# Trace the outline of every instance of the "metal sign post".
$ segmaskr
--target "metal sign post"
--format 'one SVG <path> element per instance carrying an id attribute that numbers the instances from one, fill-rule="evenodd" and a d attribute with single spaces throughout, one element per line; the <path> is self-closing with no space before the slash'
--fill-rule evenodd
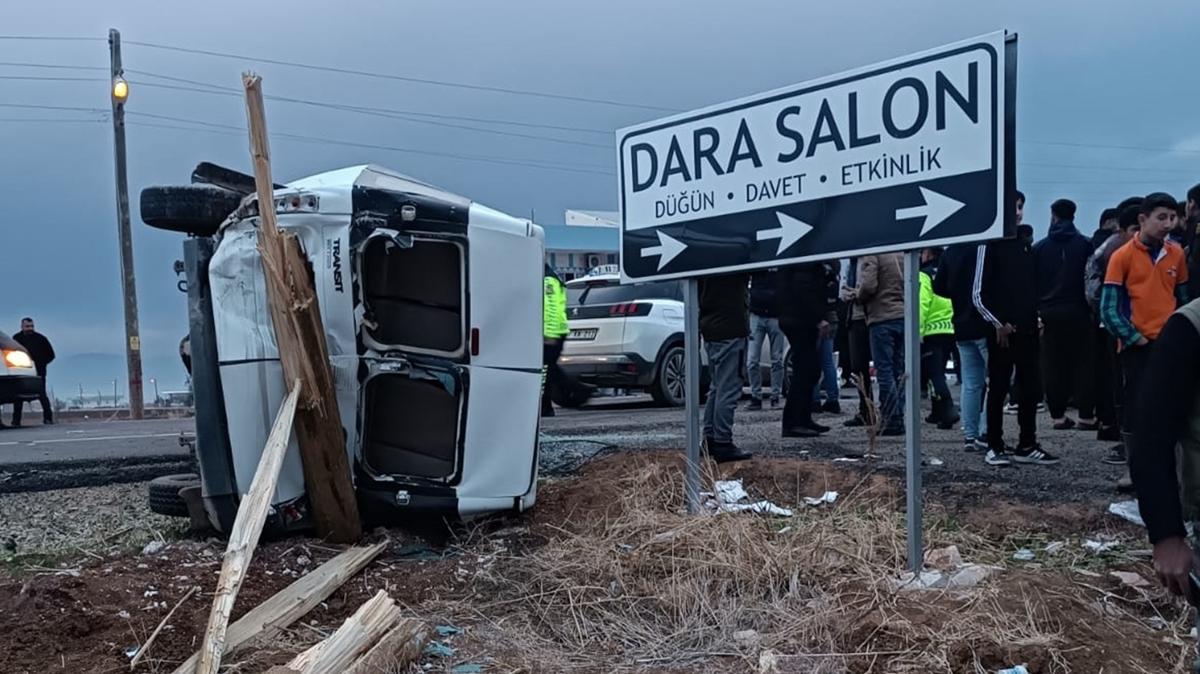
<path id="1" fill-rule="evenodd" d="M 905 290 L 904 314 L 905 332 L 905 415 L 907 557 L 909 569 L 918 573 L 923 566 L 922 459 L 920 429 L 921 417 L 920 376 L 919 287 L 920 251 L 913 251 L 905 254 L 904 276 Z"/>
<path id="2" fill-rule="evenodd" d="M 699 468 L 701 456 L 700 399 L 700 349 L 698 279 L 689 279 L 684 282 L 685 300 L 685 402 L 686 424 L 686 461 L 684 491 L 688 512 L 692 514 L 698 513 L 700 508 L 699 487 Z"/>

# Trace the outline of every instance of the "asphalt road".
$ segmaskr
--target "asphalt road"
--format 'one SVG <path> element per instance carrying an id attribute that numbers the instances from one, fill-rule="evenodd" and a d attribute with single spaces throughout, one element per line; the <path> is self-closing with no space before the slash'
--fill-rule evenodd
<path id="1" fill-rule="evenodd" d="M 187 457 L 188 449 L 179 445 L 178 439 L 181 432 L 193 433 L 194 425 L 192 418 L 136 421 L 81 421 L 44 426 L 37 424 L 0 430 L 0 471 L 7 465 L 49 462 L 62 462 L 101 461 L 115 459 L 144 459 L 148 457 L 173 456 Z"/>
<path id="2" fill-rule="evenodd" d="M 940 430 L 924 422 L 920 428 L 925 466 L 922 472 L 926 492 L 951 492 L 984 500 L 995 497 L 1043 503 L 1072 502 L 1102 503 L 1130 497 L 1118 495 L 1113 486 L 1123 470 L 1100 462 L 1113 443 L 1096 441 L 1094 432 L 1051 430 L 1048 413 L 1039 413 L 1039 440 L 1046 450 L 1061 457 L 1061 463 L 1054 466 L 1014 465 L 1006 468 L 984 465 L 981 452 L 964 452 L 962 430 Z M 853 390 L 842 389 L 842 415 L 817 414 L 817 421 L 833 428 L 829 433 L 815 440 L 781 438 L 781 410 L 745 411 L 743 401 L 735 417 L 735 443 L 759 456 L 794 457 L 803 459 L 846 460 L 845 465 L 903 476 L 905 469 L 904 437 L 880 438 L 872 450 L 865 429 L 843 427 L 842 422 L 850 418 L 858 403 Z M 582 410 L 560 410 L 556 417 L 543 421 L 543 447 L 574 440 L 623 449 L 682 449 L 685 439 L 683 410 L 655 408 L 649 398 L 597 399 Z M 1005 439 L 1013 445 L 1016 441 L 1017 427 L 1016 416 L 1005 415 Z M 928 413 L 928 402 L 924 403 L 922 418 Z"/>

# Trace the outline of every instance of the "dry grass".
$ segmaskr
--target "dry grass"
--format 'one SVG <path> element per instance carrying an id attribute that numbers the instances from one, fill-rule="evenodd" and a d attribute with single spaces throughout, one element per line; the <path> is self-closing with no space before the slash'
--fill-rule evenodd
<path id="1" fill-rule="evenodd" d="M 891 583 L 904 562 L 903 518 L 887 503 L 868 494 L 844 495 L 835 508 L 802 510 L 787 522 L 750 515 L 684 516 L 679 471 L 671 466 L 649 464 L 613 489 L 623 495 L 607 519 L 568 522 L 542 547 L 489 564 L 476 579 L 476 594 L 491 600 L 458 607 L 486 623 L 484 638 L 516 656 L 531 671 L 628 671 L 671 666 L 690 671 L 766 669 L 787 672 L 985 672 L 976 654 L 1016 649 L 1041 652 L 1048 671 L 1069 671 L 1060 653 L 1059 627 L 1034 598 L 1023 597 L 1023 610 L 1003 609 L 998 592 L 985 586 L 964 595 L 896 592 Z M 958 533 L 958 542 L 970 549 L 984 544 Z M 928 532 L 932 545 L 948 542 L 937 530 Z M 754 629 L 754 639 L 735 640 L 733 634 Z"/>

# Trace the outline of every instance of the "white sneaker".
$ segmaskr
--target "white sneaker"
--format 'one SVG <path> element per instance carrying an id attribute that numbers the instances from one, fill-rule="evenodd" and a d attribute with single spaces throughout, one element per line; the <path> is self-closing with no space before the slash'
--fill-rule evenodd
<path id="1" fill-rule="evenodd" d="M 1012 460 L 1008 457 L 1008 453 L 1003 450 L 998 451 L 994 449 L 988 449 L 984 457 L 984 461 L 987 465 L 996 466 L 1008 466 L 1012 464 Z"/>

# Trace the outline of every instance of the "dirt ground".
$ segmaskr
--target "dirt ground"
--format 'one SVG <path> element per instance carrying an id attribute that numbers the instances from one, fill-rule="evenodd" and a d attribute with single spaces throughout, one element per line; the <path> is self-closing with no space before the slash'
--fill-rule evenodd
<path id="1" fill-rule="evenodd" d="M 795 459 L 765 459 L 707 470 L 706 479 L 740 479 L 753 499 L 767 499 L 796 511 L 789 519 L 744 513 L 689 517 L 682 514 L 679 453 L 645 452 L 605 456 L 572 476 L 543 483 L 536 509 L 522 517 L 455 528 L 433 542 L 398 529 L 374 531 L 369 538 L 392 541 L 383 555 L 297 624 L 226 659 L 236 672 L 258 672 L 287 659 L 328 633 L 376 591 L 385 588 L 406 610 L 440 629 L 437 648 L 416 667 L 430 672 L 855 672 L 990 672 L 1024 663 L 1030 672 L 1187 672 L 1189 613 L 1153 586 L 1133 587 L 1110 574 L 1128 570 L 1150 581 L 1144 532 L 1090 504 L 1024 505 L 995 494 L 940 485 L 927 509 L 927 548 L 956 545 L 967 562 L 998 567 L 982 584 L 960 591 L 899 591 L 896 582 L 904 561 L 902 485 L 891 475 L 861 466 Z M 138 671 L 167 672 L 198 648 L 224 548 L 219 540 L 184 539 L 152 551 L 81 555 L 34 567 L 13 565 L 0 572 L 0 661 L 4 672 L 128 672 L 131 654 L 193 585 L 202 589 L 175 612 Z M 261 544 L 237 602 L 235 618 L 341 550 L 311 539 L 293 538 Z M 806 507 L 803 498 L 838 491 L 835 503 Z M 1112 548 L 1098 554 L 1082 547 L 1088 539 Z M 1013 553 L 1029 549 L 1035 559 L 1016 562 Z"/>

